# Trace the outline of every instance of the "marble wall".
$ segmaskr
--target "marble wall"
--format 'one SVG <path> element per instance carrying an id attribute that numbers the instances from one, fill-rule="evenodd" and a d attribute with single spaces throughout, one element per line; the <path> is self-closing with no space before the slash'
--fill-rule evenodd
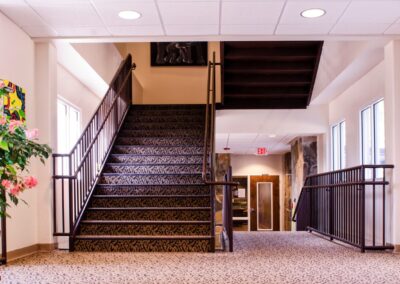
<path id="1" fill-rule="evenodd" d="M 292 185 L 291 194 L 293 202 L 293 208 L 295 208 L 296 204 L 305 180 L 308 175 L 317 174 L 317 136 L 309 136 L 307 137 L 299 137 L 293 140 L 291 144 L 291 153 Z"/>

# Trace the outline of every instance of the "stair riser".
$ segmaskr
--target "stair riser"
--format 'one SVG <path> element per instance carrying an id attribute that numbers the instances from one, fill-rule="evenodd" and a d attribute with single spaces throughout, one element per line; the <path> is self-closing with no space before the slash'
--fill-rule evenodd
<path id="1" fill-rule="evenodd" d="M 121 210 L 88 210 L 85 219 L 90 220 L 125 220 L 148 221 L 210 221 L 210 210 L 197 210 L 199 211 L 191 210 L 151 210 L 141 211 L 137 210 L 133 211 Z"/>
<path id="2" fill-rule="evenodd" d="M 204 146 L 204 139 L 201 135 L 197 138 L 191 137 L 180 137 L 166 138 L 158 137 L 154 138 L 148 137 L 133 138 L 129 137 L 122 137 L 118 138 L 116 144 L 119 145 L 135 145 L 158 146 L 174 146 L 178 145 L 199 146 Z"/>
<path id="3" fill-rule="evenodd" d="M 175 240 L 75 240 L 75 251 L 100 252 L 211 252 L 211 242 L 208 240 L 182 240 L 179 239 Z"/>
<path id="4" fill-rule="evenodd" d="M 198 155 L 199 156 L 140 156 L 118 155 L 113 156 L 112 154 L 108 160 L 109 163 L 122 163 L 145 164 L 202 164 L 203 160 L 202 161 L 202 156 Z"/>
<path id="5" fill-rule="evenodd" d="M 178 131 L 176 130 L 132 130 L 122 129 L 119 134 L 120 137 L 152 137 L 150 138 L 159 137 L 180 137 L 178 138 L 187 137 L 192 138 L 194 137 L 199 138 L 203 137 L 204 139 L 204 134 L 203 130 L 195 129 L 186 129 Z"/>
<path id="6" fill-rule="evenodd" d="M 163 166 L 164 165 L 142 166 L 118 165 L 106 165 L 103 171 L 105 173 L 118 173 L 141 174 L 184 174 L 201 173 L 202 169 L 202 165 L 179 165 L 175 166 L 171 165 Z"/>
<path id="7" fill-rule="evenodd" d="M 123 207 L 205 207 L 209 206 L 210 202 L 210 197 L 205 198 L 201 197 L 197 198 L 191 198 L 187 197 L 183 198 L 170 198 L 164 197 L 166 198 L 92 198 L 92 207 L 104 207 L 108 208 Z"/>
<path id="8" fill-rule="evenodd" d="M 100 177 L 100 184 L 107 184 L 130 185 L 167 185 L 190 184 L 203 184 L 203 179 L 202 181 L 201 175 L 194 175 L 196 176 L 188 175 L 133 175 L 129 176 L 125 175 L 105 175 Z"/>
<path id="9" fill-rule="evenodd" d="M 113 154 L 124 154 L 147 155 L 201 155 L 203 151 L 203 147 L 159 147 L 155 146 L 151 147 L 129 146 L 115 146 L 113 149 Z"/>
<path id="10" fill-rule="evenodd" d="M 205 125 L 201 122 L 190 123 L 190 122 L 185 123 L 177 122 L 173 123 L 167 122 L 168 123 L 163 122 L 159 123 L 155 122 L 154 123 L 150 122 L 143 122 L 145 123 L 139 122 L 128 122 L 123 125 L 123 129 L 130 130 L 150 130 L 161 129 L 159 130 L 170 129 L 182 130 L 191 129 L 196 129 L 202 131 L 203 131 Z"/>
<path id="11" fill-rule="evenodd" d="M 105 187 L 97 187 L 95 191 L 95 195 L 205 195 L 210 194 L 210 190 L 208 186 L 196 186 L 192 187 L 188 186 L 138 186 L 124 186 L 112 187 L 114 186 Z"/>
<path id="12" fill-rule="evenodd" d="M 161 224 L 142 224 L 138 225 L 128 224 L 81 224 L 81 234 L 96 235 L 154 235 L 158 236 L 177 235 L 202 235 L 209 236 L 211 233 L 211 229 L 209 224 L 167 224 L 169 225 Z"/>

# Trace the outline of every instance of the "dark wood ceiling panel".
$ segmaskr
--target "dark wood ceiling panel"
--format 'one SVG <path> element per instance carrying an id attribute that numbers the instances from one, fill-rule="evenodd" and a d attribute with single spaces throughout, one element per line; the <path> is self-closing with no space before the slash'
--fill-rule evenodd
<path id="1" fill-rule="evenodd" d="M 297 108 L 306 108 L 310 100 L 318 68 L 323 42 L 319 41 L 307 41 L 303 42 L 295 41 L 275 41 L 271 42 L 227 42 L 221 43 L 223 82 L 223 101 L 222 108 L 235 109 L 270 108 L 274 109 Z"/>

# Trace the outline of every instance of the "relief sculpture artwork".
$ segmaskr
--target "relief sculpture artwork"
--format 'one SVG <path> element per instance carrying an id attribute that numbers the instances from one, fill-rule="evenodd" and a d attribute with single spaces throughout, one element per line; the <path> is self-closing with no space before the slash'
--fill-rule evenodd
<path id="1" fill-rule="evenodd" d="M 151 43 L 151 66 L 207 66 L 208 51 L 207 48 L 207 42 L 159 42 L 157 43 Z"/>

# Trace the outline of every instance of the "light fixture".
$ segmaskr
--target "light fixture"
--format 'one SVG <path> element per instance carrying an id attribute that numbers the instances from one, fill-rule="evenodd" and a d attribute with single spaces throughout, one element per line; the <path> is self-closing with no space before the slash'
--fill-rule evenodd
<path id="1" fill-rule="evenodd" d="M 126 10 L 124 11 L 120 11 L 118 14 L 119 17 L 126 20 L 134 20 L 139 19 L 142 15 L 138 12 L 130 10 Z"/>
<path id="2" fill-rule="evenodd" d="M 326 11 L 322 9 L 318 8 L 311 8 L 313 9 L 308 9 L 301 12 L 301 16 L 307 18 L 317 18 L 322 16 L 326 14 Z"/>
<path id="3" fill-rule="evenodd" d="M 269 137 L 272 138 L 276 138 L 277 135 L 275 134 L 270 134 Z"/>

